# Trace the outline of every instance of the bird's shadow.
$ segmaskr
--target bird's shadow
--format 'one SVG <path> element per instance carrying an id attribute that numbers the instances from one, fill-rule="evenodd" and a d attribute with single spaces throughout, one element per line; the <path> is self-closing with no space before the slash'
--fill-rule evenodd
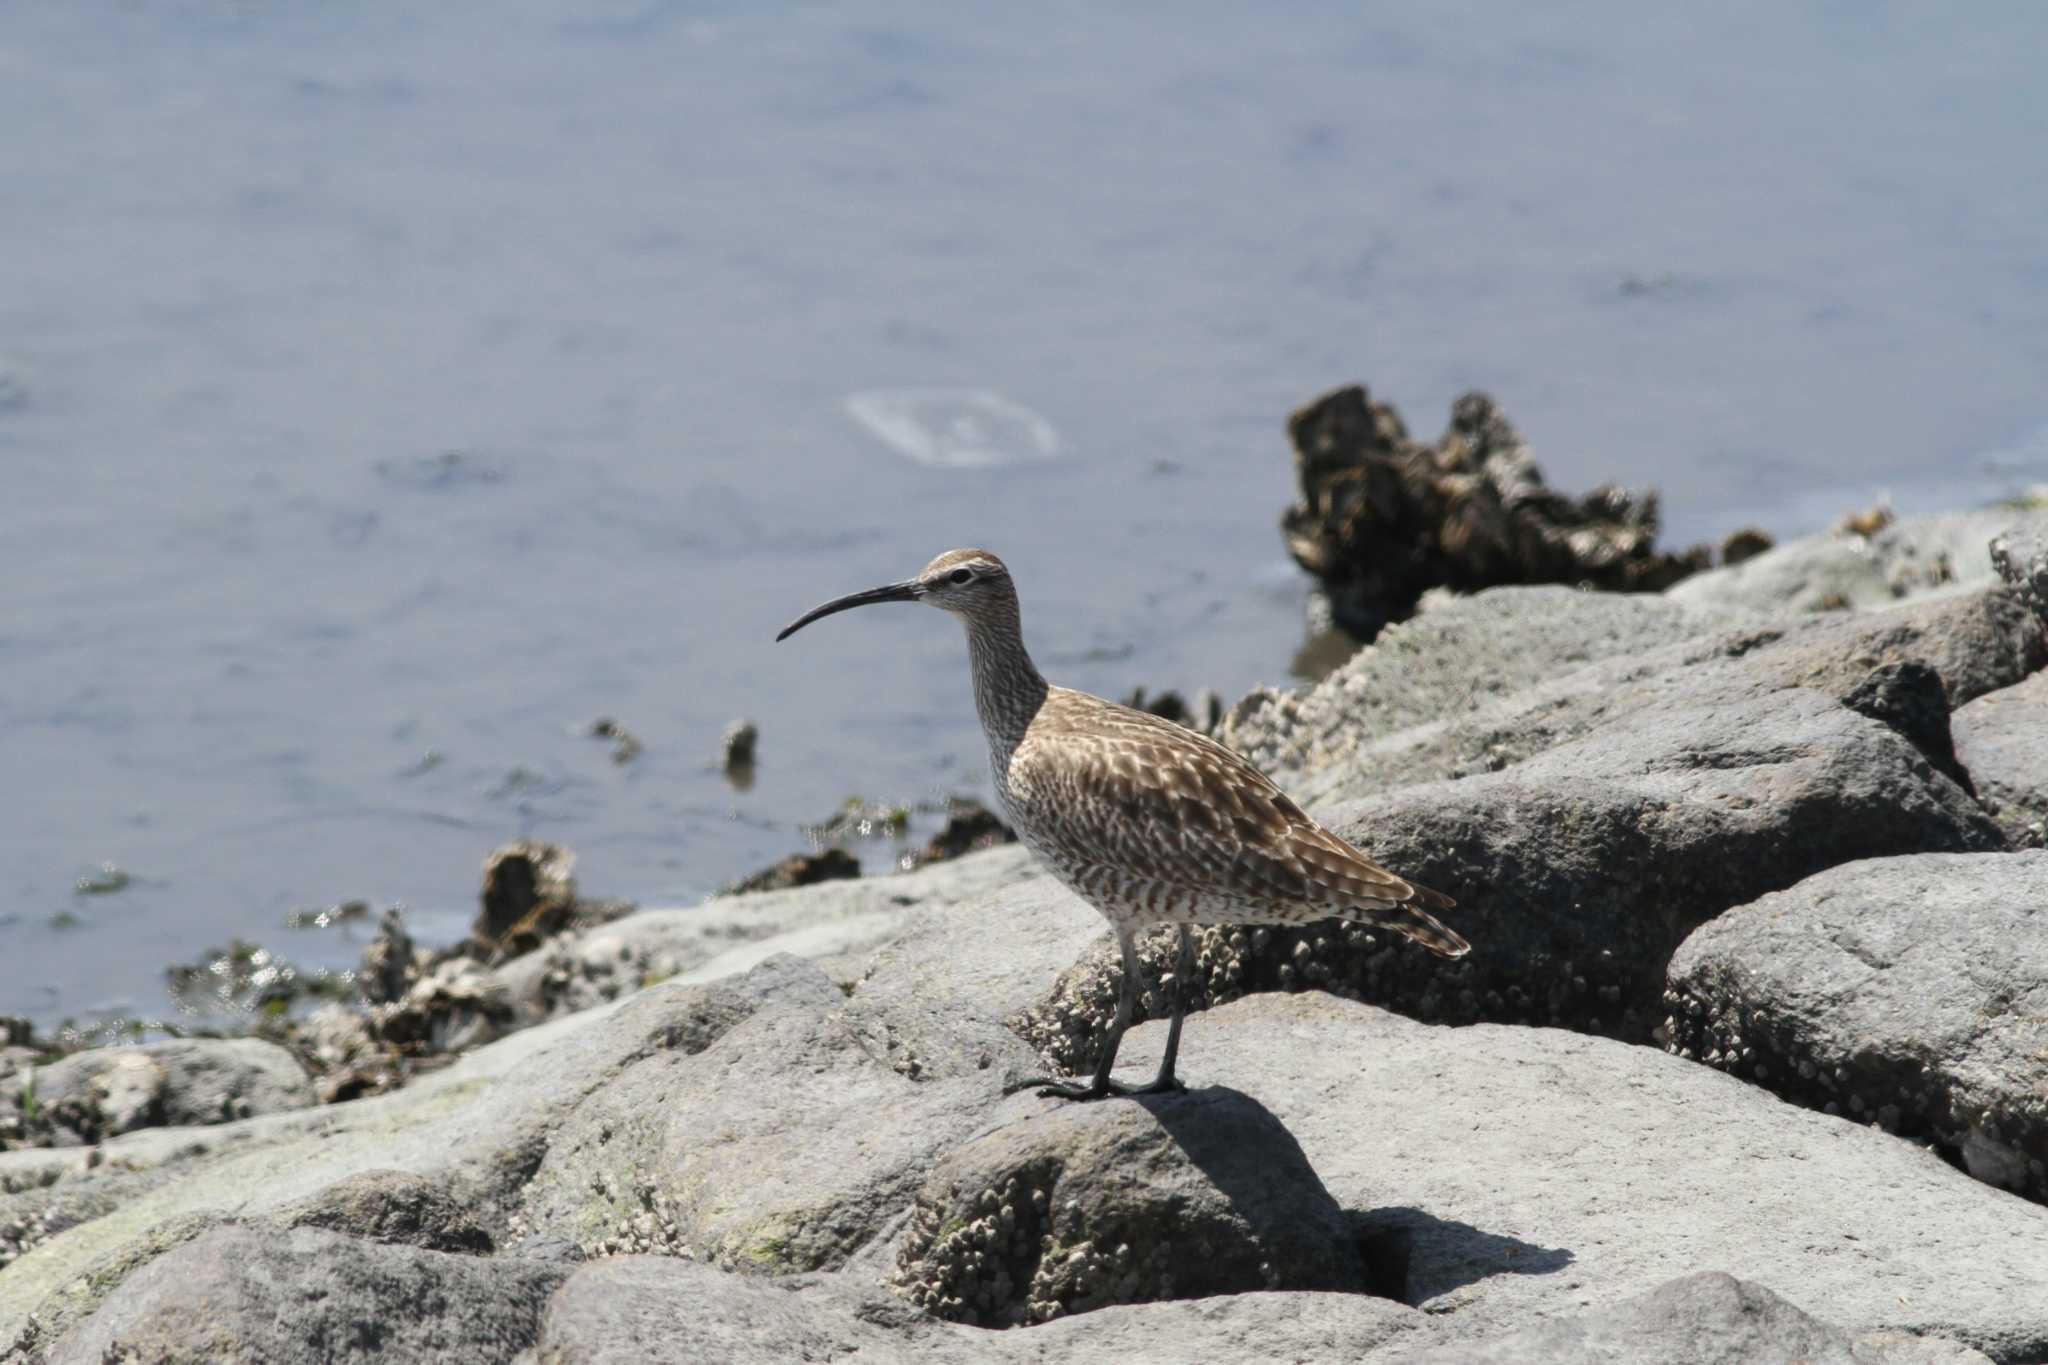
<path id="1" fill-rule="evenodd" d="M 1361 1291 L 1415 1306 L 1476 1281 L 1504 1274 L 1551 1274 L 1574 1262 L 1572 1250 L 1541 1246 L 1510 1235 L 1491 1232 L 1411 1206 L 1388 1206 L 1364 1210 L 1343 1210 L 1316 1177 L 1316 1195 L 1328 1202 L 1328 1210 L 1347 1223 L 1357 1240 L 1366 1275 Z M 1207 1118 L 1219 1104 L 1250 1108 L 1269 1120 L 1277 1141 L 1290 1145 L 1301 1170 L 1313 1170 L 1292 1133 L 1256 1099 L 1228 1087 L 1212 1086 L 1179 1093 L 1136 1097 L 1253 1230 L 1262 1231 L 1275 1220 L 1277 1206 L 1300 1207 L 1274 1198 L 1279 1169 L 1293 1162 L 1248 1160 Z M 1232 1135 L 1243 1130 L 1230 1124 Z"/>

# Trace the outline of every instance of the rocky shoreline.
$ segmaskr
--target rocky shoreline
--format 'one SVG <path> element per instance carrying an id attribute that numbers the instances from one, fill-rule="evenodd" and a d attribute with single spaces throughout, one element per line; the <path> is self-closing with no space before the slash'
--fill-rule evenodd
<path id="1" fill-rule="evenodd" d="M 330 1015 L 327 1064 L 259 1040 L 184 1040 L 76 1054 L 0 1096 L 74 1144 L 0 1152 L 0 1354 L 11 1360 L 1093 1360 L 1625 1361 L 1665 1357 L 1917 1363 L 2048 1359 L 2048 812 L 2048 512 L 2001 509 L 1808 538 L 1642 596 L 1538 586 L 1432 596 L 1312 690 L 1254 694 L 1220 716 L 1219 732 L 1376 857 L 1456 896 L 1472 956 L 1451 964 L 1355 928 L 1203 932 L 1185 1094 L 1083 1106 L 1002 1093 L 1018 1077 L 1090 1061 L 1117 984 L 1103 924 L 1008 846 L 905 872 L 732 897 L 696 908 L 578 916 L 562 870 L 533 854 L 527 897 L 500 901 L 494 942 L 525 934 L 530 952 L 450 958 L 389 980 L 391 1006 L 438 991 L 441 1065 L 340 1091 L 357 1039 Z M 1165 1030 L 1146 1023 L 1125 1044 L 1132 1075 L 1151 1067 Z"/>

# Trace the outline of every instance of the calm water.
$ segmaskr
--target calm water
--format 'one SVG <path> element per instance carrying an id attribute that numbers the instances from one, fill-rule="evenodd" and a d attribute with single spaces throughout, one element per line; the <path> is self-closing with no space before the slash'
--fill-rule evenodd
<path id="1" fill-rule="evenodd" d="M 1328 384 L 1364 378 L 1431 435 L 1459 390 L 1492 389 L 1567 489 L 1614 477 L 1662 486 L 1674 539 L 1708 538 L 1744 521 L 1797 533 L 1885 492 L 1904 510 L 1962 504 L 2048 477 L 2048 6 L 1768 5 L 1653 15 L 1632 4 L 1287 8 L 619 3 L 68 3 L 14 3 L 0 17 L 0 765 L 0 1012 L 161 1012 L 161 965 L 240 934 L 312 962 L 345 962 L 358 945 L 281 927 L 289 911 L 355 897 L 407 904 L 431 937 L 460 930 L 484 853 L 521 833 L 570 843 L 590 892 L 684 901 L 800 845 L 797 828 L 852 792 L 911 799 L 984 786 L 957 629 L 910 607 L 836 618 L 779 647 L 773 631 L 821 598 L 901 576 L 956 543 L 998 548 L 1020 575 L 1035 651 L 1055 678 L 1097 690 L 1280 682 L 1300 633 L 1301 588 L 1274 531 L 1292 484 L 1282 416 Z M 742 713 L 762 723 L 759 783 L 732 793 L 711 766 L 720 727 Z M 612 715 L 647 746 L 623 769 L 582 728 Z M 110 860 L 133 878 L 117 895 L 74 896 L 73 882 Z"/>

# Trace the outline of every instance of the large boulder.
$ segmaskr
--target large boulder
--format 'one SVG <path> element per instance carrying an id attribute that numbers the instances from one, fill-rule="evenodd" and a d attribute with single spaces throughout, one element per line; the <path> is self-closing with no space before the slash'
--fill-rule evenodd
<path id="1" fill-rule="evenodd" d="M 1956 757 L 1971 777 L 1980 800 L 1993 813 L 2015 846 L 2039 848 L 2048 843 L 2048 671 L 2042 671 L 2014 686 L 1981 696 L 1953 713 L 1951 727 Z"/>
<path id="2" fill-rule="evenodd" d="M 2040 1200 L 2048 1197 L 2048 850 L 2009 854 L 1900 856 L 1838 866 L 1723 915 L 1689 937 L 1670 965 L 1668 1043 L 1673 1050 L 1758 1083 L 1791 1100 L 1935 1143 L 1977 1177 Z"/>
<path id="3" fill-rule="evenodd" d="M 1294 1139 L 1263 1106 L 1242 1093 L 1213 1089 L 1118 1104 L 1071 1105 L 1021 1097 L 1004 1107 L 1002 1125 L 958 1148 L 939 1162 L 923 1183 L 892 1281 L 908 1298 L 940 1317 L 994 1327 L 1038 1322 L 1116 1304 L 1277 1289 L 1363 1291 L 1367 1282 L 1356 1233 L 1308 1164 Z"/>
<path id="4" fill-rule="evenodd" d="M 1886 1328 L 1955 1339 L 2006 1362 L 2048 1356 L 2048 1211 L 1974 1181 L 1925 1150 L 1866 1125 L 1785 1104 L 1765 1090 L 1658 1051 L 1576 1033 L 1495 1025 L 1436 1027 L 1320 993 L 1253 996 L 1187 1021 L 1180 1065 L 1191 1086 L 1237 1089 L 1260 1100 L 1294 1136 L 1319 1178 L 1388 1262 L 1406 1261 L 1399 1297 L 1472 1340 L 1645 1294 L 1671 1278 L 1712 1267 L 1810 1305 L 1852 1335 Z M 1147 1075 L 1164 1040 L 1164 1025 L 1146 1024 L 1127 1041 L 1130 1075 Z"/>
<path id="5" fill-rule="evenodd" d="M 1553 671 L 1504 693 L 1447 684 L 1431 693 L 1411 693 L 1391 712 L 1366 700 L 1385 688 L 1385 675 L 1403 667 L 1408 627 L 1387 636 L 1304 696 L 1253 693 L 1233 713 L 1223 737 L 1266 768 L 1295 797 L 1311 807 L 1368 796 L 1399 786 L 1494 772 L 1658 707 L 1756 699 L 1794 688 L 1818 691 L 1845 701 L 1868 687 L 1874 671 L 1910 664 L 1932 670 L 1950 707 L 2019 682 L 2048 663 L 2048 644 L 2025 603 L 2009 588 L 1991 588 L 1853 616 L 1828 616 L 1687 634 L 1667 645 L 1601 655 L 1579 666 Z M 1423 617 L 1422 622 L 1479 613 L 1485 594 Z"/>
<path id="6" fill-rule="evenodd" d="M 358 1239 L 316 1228 L 282 1229 L 223 1226 L 201 1234 L 130 1274 L 87 1322 L 48 1352 L 49 1365 L 100 1365 L 107 1361 L 199 1360 L 284 1365 L 358 1361 L 392 1365 L 446 1361 L 509 1362 L 535 1339 L 546 1298 L 566 1275 L 566 1268 L 534 1262 L 489 1260 Z"/>
<path id="7" fill-rule="evenodd" d="M 991 1020 L 965 1027 L 930 1010 L 848 1002 L 819 971 L 820 992 L 758 1012 L 697 1054 L 671 1050 L 635 1062 L 556 1125 L 547 1152 L 523 1194 L 518 1226 L 530 1235 L 565 1239 L 593 1254 L 660 1251 L 759 1273 L 785 1273 L 840 1265 L 903 1209 L 929 1165 L 982 1124 L 1006 1078 L 1034 1064 L 1030 1048 Z"/>
<path id="8" fill-rule="evenodd" d="M 1357 1220 L 1377 1284 L 1452 1321 L 1511 1326 L 1644 1292 L 1673 1276 L 1715 1267 L 1826 1308 L 1828 1319 L 1856 1332 L 1887 1327 L 1957 1337 L 2006 1360 L 2048 1351 L 2048 1304 L 2024 1288 L 2048 1275 L 2048 1212 L 1981 1185 L 1924 1150 L 1864 1124 L 1786 1105 L 1764 1090 L 1661 1052 L 1573 1032 L 1498 1025 L 1434 1027 L 1320 992 L 1254 995 L 1188 1019 L 1179 1068 L 1190 1086 L 1231 1088 L 1258 1099 L 1289 1130 L 1332 1197 Z M 975 1009 L 971 992 L 952 993 L 944 963 L 960 956 L 969 980 L 981 980 L 982 963 L 1008 959 L 1011 973 L 982 1008 L 1006 1012 L 1027 993 L 1056 994 L 1070 940 L 1089 929 L 1086 907 L 1046 897 L 1009 916 L 1001 903 L 936 911 L 920 922 L 915 949 L 892 948 L 853 997 L 923 977 L 955 1012 Z M 1155 1068 L 1164 1024 L 1139 1026 L 1125 1041 L 1120 1075 L 1142 1080 Z"/>

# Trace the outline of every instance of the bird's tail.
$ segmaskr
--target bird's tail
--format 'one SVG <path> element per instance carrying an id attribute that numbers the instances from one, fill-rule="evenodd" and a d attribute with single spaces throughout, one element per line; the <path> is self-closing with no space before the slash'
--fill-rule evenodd
<path id="1" fill-rule="evenodd" d="M 1410 883 L 1412 895 L 1400 903 L 1355 906 L 1337 912 L 1341 919 L 1385 928 L 1401 933 L 1435 954 L 1449 958 L 1462 957 L 1470 951 L 1469 943 L 1423 908 L 1449 909 L 1457 903 L 1448 896 Z"/>

